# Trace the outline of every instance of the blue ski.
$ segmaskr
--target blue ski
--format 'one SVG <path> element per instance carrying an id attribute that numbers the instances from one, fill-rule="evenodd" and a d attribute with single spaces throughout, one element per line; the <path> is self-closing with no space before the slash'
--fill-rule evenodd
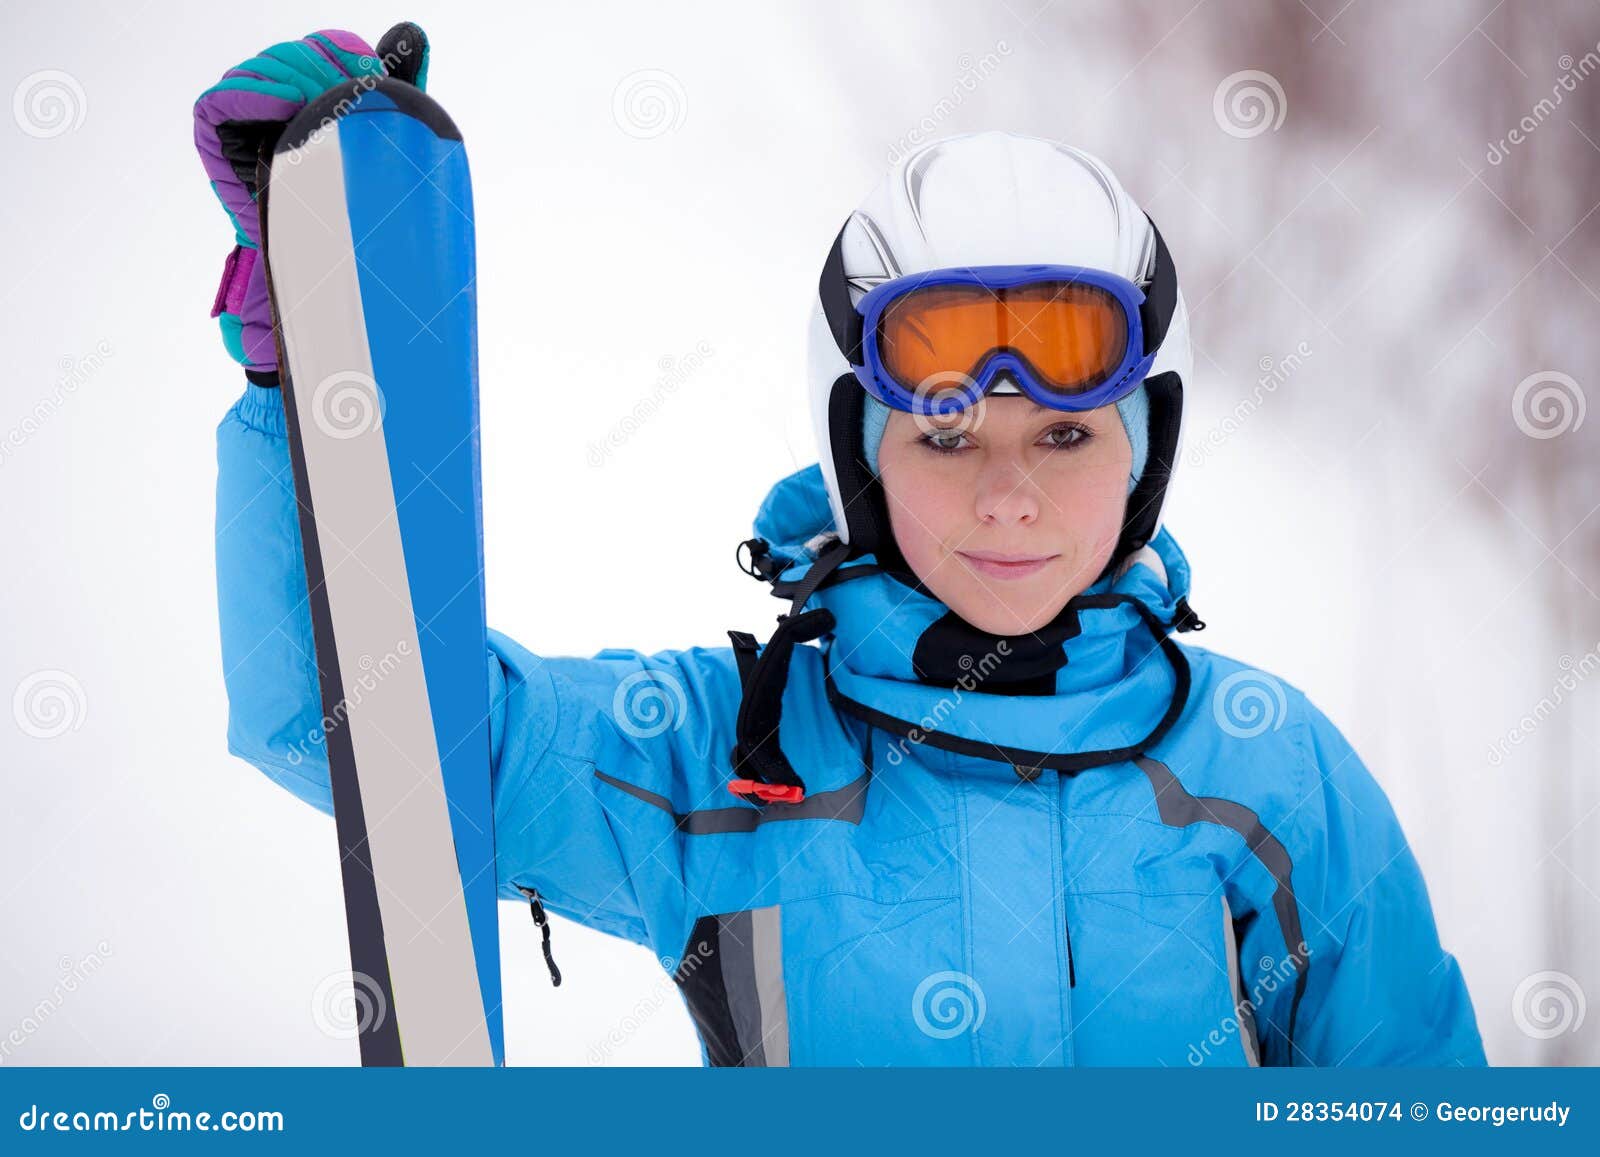
<path id="1" fill-rule="evenodd" d="M 333 90 L 309 104 L 287 127 L 274 154 L 264 196 L 265 250 L 283 354 L 280 361 L 324 709 L 354 979 L 371 1005 L 359 1028 L 365 1065 L 491 1065 L 504 1064 L 490 768 L 478 424 L 474 235 L 470 178 L 460 134 L 438 103 L 408 83 L 386 78 Z"/>

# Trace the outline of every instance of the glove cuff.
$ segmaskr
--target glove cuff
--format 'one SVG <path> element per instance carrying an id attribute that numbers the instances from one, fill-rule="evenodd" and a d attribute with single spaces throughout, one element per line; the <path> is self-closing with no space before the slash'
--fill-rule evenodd
<path id="1" fill-rule="evenodd" d="M 226 313 L 239 314 L 243 306 L 250 277 L 260 256 L 259 249 L 239 244 L 228 255 L 215 297 L 210 316 L 214 318 Z"/>
<path id="2" fill-rule="evenodd" d="M 277 370 L 277 350 L 272 328 L 265 267 L 259 250 L 249 245 L 236 245 L 227 258 L 214 300 L 210 316 L 218 320 L 225 346 L 230 356 L 249 370 L 275 374 Z"/>

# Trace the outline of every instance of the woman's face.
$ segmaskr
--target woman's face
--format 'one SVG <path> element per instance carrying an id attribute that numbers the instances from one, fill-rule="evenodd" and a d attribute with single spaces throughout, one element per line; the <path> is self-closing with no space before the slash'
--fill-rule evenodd
<path id="1" fill-rule="evenodd" d="M 1125 513 L 1132 449 L 1114 405 L 1076 414 L 1045 408 L 1020 395 L 988 396 L 963 414 L 929 417 L 891 411 L 879 450 L 879 465 L 895 539 L 912 570 L 940 601 L 977 629 L 1000 635 L 1019 635 L 1039 629 L 1098 577 L 1115 548 Z"/>

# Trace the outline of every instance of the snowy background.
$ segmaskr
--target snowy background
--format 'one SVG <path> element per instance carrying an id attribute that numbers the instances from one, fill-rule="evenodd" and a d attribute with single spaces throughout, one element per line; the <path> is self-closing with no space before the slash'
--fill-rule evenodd
<path id="1" fill-rule="evenodd" d="M 60 3 L 9 9 L 0 50 L 0 171 L 6 174 L 0 230 L 0 533 L 7 577 L 0 675 L 0 998 L 0 1064 L 355 1063 L 356 1045 L 319 1030 L 313 994 L 348 963 L 332 824 L 226 754 L 212 559 L 214 426 L 243 385 L 207 314 L 231 234 L 192 150 L 189 105 L 223 70 L 266 44 L 332 25 L 376 38 L 398 18 L 420 21 L 435 45 L 429 87 L 462 127 L 471 151 L 477 209 L 489 621 L 545 654 L 719 643 L 730 626 L 767 633 L 780 606 L 734 568 L 732 554 L 771 480 L 815 458 L 802 384 L 804 323 L 818 268 L 843 217 L 897 151 L 936 135 L 993 127 L 1056 137 L 1103 155 L 1161 226 L 1183 277 L 1199 347 L 1182 464 L 1166 521 L 1192 559 L 1205 643 L 1302 686 L 1344 730 L 1392 797 L 1428 879 L 1444 942 L 1462 961 L 1491 1059 L 1500 1064 L 1600 1064 L 1600 874 L 1600 416 L 1585 413 L 1600 384 L 1600 10 L 1590 3 L 1187 0 L 1175 4 L 1006 0 L 1002 3 L 626 6 L 295 3 L 249 6 Z M 525 908 L 502 906 L 510 1060 L 516 1064 L 687 1064 L 698 1060 L 689 1019 L 650 954 L 558 921 L 554 946 L 567 983 L 551 990 Z M 646 303 L 623 333 L 581 303 L 625 278 Z"/>

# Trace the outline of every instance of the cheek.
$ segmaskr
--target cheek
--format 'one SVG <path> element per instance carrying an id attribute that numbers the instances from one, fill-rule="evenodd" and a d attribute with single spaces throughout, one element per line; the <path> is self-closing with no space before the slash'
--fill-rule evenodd
<path id="1" fill-rule="evenodd" d="M 1113 517 L 1120 521 L 1129 492 L 1129 474 L 1132 464 L 1132 449 L 1118 419 L 1112 418 L 1096 425 L 1092 441 L 1075 452 L 1051 460 L 1048 475 L 1040 474 L 1060 508 L 1073 514 L 1077 518 L 1099 523 Z"/>
<path id="2" fill-rule="evenodd" d="M 1127 469 L 1113 466 L 1087 473 L 1078 473 L 1052 482 L 1049 492 L 1056 508 L 1070 525 L 1100 524 L 1109 521 L 1121 521 L 1128 493 Z"/>
<path id="3" fill-rule="evenodd" d="M 971 484 L 956 476 L 956 472 L 899 470 L 892 473 L 885 468 L 884 482 L 892 530 L 901 551 L 912 566 L 935 561 L 944 553 L 944 543 L 960 537 L 973 524 Z"/>
<path id="4" fill-rule="evenodd" d="M 1112 548 L 1120 534 L 1127 508 L 1128 490 L 1127 468 L 1113 463 L 1052 480 L 1048 490 L 1054 506 L 1049 511 L 1051 525 L 1059 538 L 1082 556 L 1103 554 Z"/>

